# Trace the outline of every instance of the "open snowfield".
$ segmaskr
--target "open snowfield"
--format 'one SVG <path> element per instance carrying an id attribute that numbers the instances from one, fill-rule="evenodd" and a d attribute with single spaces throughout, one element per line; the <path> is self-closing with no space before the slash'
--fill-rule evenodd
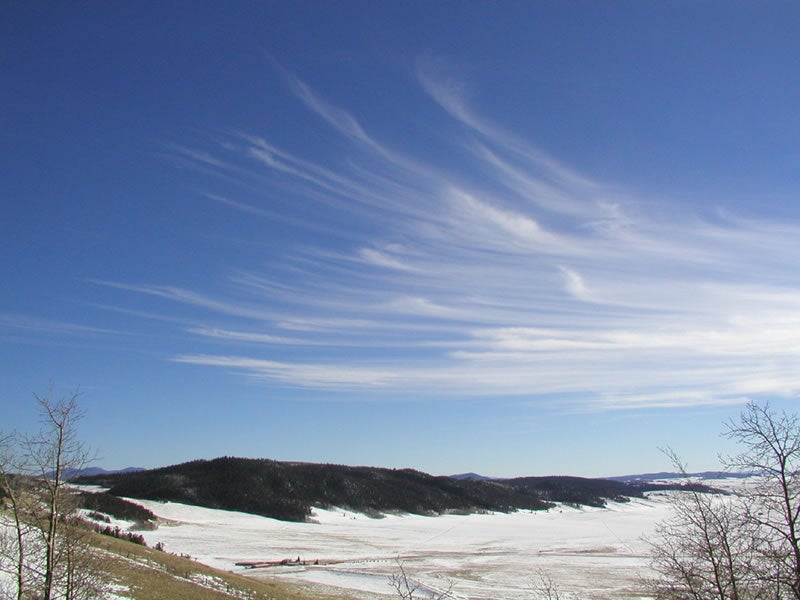
<path id="1" fill-rule="evenodd" d="M 314 510 L 314 523 L 291 523 L 245 514 L 178 504 L 136 500 L 164 520 L 156 531 L 143 532 L 149 546 L 162 541 L 167 551 L 187 554 L 208 565 L 228 570 L 242 570 L 235 563 L 247 561 L 276 561 L 301 559 L 301 563 L 248 570 L 253 577 L 283 577 L 319 590 L 342 592 L 360 598 L 392 597 L 389 575 L 398 572 L 397 560 L 401 560 L 408 575 L 432 590 L 445 590 L 452 581 L 454 597 L 471 600 L 536 598 L 530 588 L 542 572 L 558 583 L 562 591 L 578 591 L 583 598 L 604 599 L 639 598 L 637 579 L 647 571 L 647 546 L 642 537 L 651 534 L 656 523 L 671 513 L 665 494 L 651 494 L 647 499 L 609 505 L 606 509 L 561 507 L 545 512 L 428 517 L 413 515 L 390 515 L 380 520 L 342 510 Z"/>

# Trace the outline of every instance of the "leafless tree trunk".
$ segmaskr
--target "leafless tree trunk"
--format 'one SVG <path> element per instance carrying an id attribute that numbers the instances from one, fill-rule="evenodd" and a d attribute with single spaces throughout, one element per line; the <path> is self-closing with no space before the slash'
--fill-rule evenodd
<path id="1" fill-rule="evenodd" d="M 422 585 L 408 576 L 402 561 L 397 560 L 397 572 L 390 576 L 390 584 L 395 591 L 397 597 L 403 600 L 413 600 L 425 598 L 431 600 L 444 600 L 452 598 L 452 582 L 450 582 L 448 588 L 442 592 L 425 593 L 422 589 Z"/>
<path id="2" fill-rule="evenodd" d="M 13 539 L 8 538 L 4 539 L 0 552 L 0 568 L 11 570 L 15 576 L 17 588 L 17 599 L 21 600 L 25 594 L 27 581 L 25 568 L 26 562 L 26 538 L 31 532 L 30 527 L 22 518 L 24 510 L 22 504 L 25 492 L 19 477 L 15 478 L 12 473 L 18 472 L 19 466 L 15 464 L 14 446 L 15 436 L 9 434 L 0 439 L 0 496 L 10 515 Z"/>
<path id="3" fill-rule="evenodd" d="M 772 581 L 780 587 L 781 597 L 800 599 L 800 481 L 798 475 L 800 468 L 800 423 L 797 416 L 772 410 L 768 405 L 761 406 L 750 403 L 738 419 L 728 423 L 725 435 L 741 444 L 745 450 L 725 461 L 730 468 L 757 473 L 763 476 L 743 490 L 747 519 L 756 528 L 760 564 L 768 566 L 759 576 L 766 581 Z"/>
<path id="4" fill-rule="evenodd" d="M 59 573 L 60 588 L 64 590 L 64 600 L 93 600 L 102 597 L 103 573 L 107 571 L 106 559 L 93 547 L 91 538 L 92 534 L 76 517 L 69 518 L 62 524 L 57 553 L 61 562 Z"/>
<path id="5" fill-rule="evenodd" d="M 738 418 L 727 423 L 725 435 L 739 443 L 742 449 L 740 453 L 724 460 L 729 469 L 754 474 L 734 495 L 725 496 L 703 493 L 689 483 L 687 490 L 673 495 L 674 516 L 658 526 L 656 539 L 652 540 L 653 566 L 657 576 L 650 581 L 650 589 L 658 599 L 769 600 L 800 599 L 800 458 L 800 422 L 796 416 L 751 403 Z M 686 469 L 674 453 L 667 451 L 676 467 L 686 476 Z"/>
<path id="6" fill-rule="evenodd" d="M 0 489 L 5 497 L 16 538 L 6 549 L 2 558 L 13 566 L 16 577 L 18 600 L 32 595 L 43 600 L 52 600 L 57 596 L 69 599 L 100 597 L 97 585 L 98 571 L 93 567 L 95 554 L 74 514 L 77 504 L 64 479 L 67 473 L 85 467 L 89 461 L 89 450 L 77 437 L 76 423 L 84 415 L 77 406 L 77 392 L 64 399 L 52 402 L 48 396 L 37 396 L 43 428 L 33 436 L 16 434 L 5 437 L 0 466 Z"/>
<path id="7" fill-rule="evenodd" d="M 38 434 L 28 437 L 25 444 L 28 461 L 35 475 L 44 483 L 46 510 L 42 515 L 43 519 L 38 528 L 42 535 L 46 550 L 44 572 L 43 600 L 51 600 L 53 596 L 58 564 L 59 529 L 63 521 L 74 509 L 69 493 L 65 488 L 64 471 L 84 468 L 89 462 L 88 448 L 78 439 L 75 424 L 84 415 L 77 406 L 77 392 L 70 397 L 54 403 L 47 397 L 35 396 L 40 406 L 43 423 L 43 428 Z"/>
<path id="8" fill-rule="evenodd" d="M 534 595 L 534 600 L 579 600 L 578 594 L 564 592 L 551 576 L 544 571 L 538 571 L 536 579 L 531 584 L 531 591 Z"/>
<path id="9" fill-rule="evenodd" d="M 737 499 L 700 492 L 687 478 L 687 491 L 675 492 L 672 501 L 675 515 L 657 526 L 656 537 L 652 542 L 652 568 L 658 574 L 649 581 L 650 590 L 658 600 L 688 599 L 705 600 L 741 600 L 765 597 L 756 591 L 760 586 L 753 576 L 751 568 L 755 550 L 748 521 L 743 515 Z M 684 466 L 673 456 L 677 467 L 685 474 Z"/>

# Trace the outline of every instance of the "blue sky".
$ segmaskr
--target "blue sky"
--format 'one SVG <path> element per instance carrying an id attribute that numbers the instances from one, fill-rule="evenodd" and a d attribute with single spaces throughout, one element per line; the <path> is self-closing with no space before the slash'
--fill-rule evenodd
<path id="1" fill-rule="evenodd" d="M 729 449 L 718 433 L 749 399 L 796 411 L 800 379 L 800 79 L 797 74 L 799 6 L 789 2 L 345 2 L 5 3 L 0 10 L 0 176 L 2 184 L 0 326 L 2 430 L 37 425 L 32 392 L 64 395 L 79 386 L 87 413 L 80 430 L 108 467 L 161 465 L 223 455 L 416 468 L 435 473 L 610 475 L 668 468 L 658 448 L 669 444 L 695 469 L 715 467 L 717 452 Z"/>

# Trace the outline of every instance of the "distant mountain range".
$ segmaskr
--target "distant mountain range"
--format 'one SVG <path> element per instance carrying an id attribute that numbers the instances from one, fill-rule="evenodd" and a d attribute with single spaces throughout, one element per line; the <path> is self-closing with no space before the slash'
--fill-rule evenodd
<path id="1" fill-rule="evenodd" d="M 693 473 L 663 472 L 607 477 L 602 479 L 626 483 L 649 482 L 668 480 L 684 479 L 688 478 L 711 481 L 719 479 L 732 478 L 742 479 L 752 477 L 757 473 L 750 473 L 719 471 L 706 471 Z M 510 481 L 506 478 L 496 478 L 484 476 L 473 472 L 459 474 L 449 476 L 454 479 L 463 480 L 496 481 Z"/>
<path id="2" fill-rule="evenodd" d="M 123 473 L 130 473 L 144 471 L 144 468 L 136 467 L 129 467 L 117 470 L 108 470 L 98 467 L 88 467 L 90 468 L 76 469 L 65 469 L 62 474 L 62 477 L 68 480 L 72 480 L 81 477 L 108 475 Z"/>
<path id="3" fill-rule="evenodd" d="M 744 479 L 758 475 L 755 473 L 749 473 L 718 471 L 706 471 L 704 472 L 689 473 L 663 472 L 609 477 L 610 480 L 622 482 L 650 482 L 662 480 L 667 480 L 684 479 L 689 478 L 710 481 L 721 479 L 730 478 Z"/>
<path id="4" fill-rule="evenodd" d="M 310 518 L 312 506 L 348 508 L 378 517 L 388 512 L 401 512 L 430 515 L 487 511 L 508 512 L 521 509 L 540 510 L 552 507 L 559 502 L 575 505 L 605 506 L 608 500 L 625 501 L 651 490 L 681 487 L 677 484 L 667 485 L 643 481 L 628 482 L 563 476 L 531 477 L 497 480 L 470 473 L 452 477 L 431 475 L 411 469 L 390 469 L 224 457 L 211 460 L 199 460 L 152 470 L 134 470 L 125 472 L 85 474 L 75 480 L 80 483 L 102 485 L 114 496 L 187 503 L 201 506 L 246 512 L 287 520 L 302 521 Z"/>
<path id="5" fill-rule="evenodd" d="M 450 478 L 458 480 L 473 480 L 480 481 L 499 480 L 496 478 L 488 477 L 471 472 L 467 473 L 451 475 L 450 474 Z"/>

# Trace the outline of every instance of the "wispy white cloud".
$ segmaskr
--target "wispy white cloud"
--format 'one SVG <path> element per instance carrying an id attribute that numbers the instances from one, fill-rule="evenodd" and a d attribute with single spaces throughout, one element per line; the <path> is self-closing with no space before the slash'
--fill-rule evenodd
<path id="1" fill-rule="evenodd" d="M 304 82 L 289 73 L 288 78 L 291 89 L 309 108 L 337 130 L 349 137 L 372 145 L 376 145 L 363 129 L 356 118 L 352 114 L 329 103 L 319 96 Z"/>
<path id="2" fill-rule="evenodd" d="M 142 285 L 100 280 L 91 280 L 96 284 L 115 289 L 143 294 L 202 309 L 219 314 L 257 320 L 267 320 L 271 318 L 269 311 L 261 309 L 256 306 L 214 299 L 202 294 L 174 286 L 158 285 Z"/>
<path id="3" fill-rule="evenodd" d="M 499 241 L 504 245 L 520 246 L 548 251 L 564 251 L 566 243 L 555 235 L 543 229 L 536 220 L 525 214 L 504 208 L 479 199 L 468 193 L 458 189 L 453 189 L 448 193 L 453 203 L 452 211 L 453 219 L 460 219 L 460 228 L 466 231 L 474 239 L 493 239 Z M 494 234 L 479 230 L 494 230 Z"/>
<path id="4" fill-rule="evenodd" d="M 564 276 L 566 290 L 576 299 L 582 301 L 591 301 L 591 297 L 587 289 L 587 287 L 583 278 L 579 273 L 572 269 L 561 267 L 561 270 Z"/>
<path id="5" fill-rule="evenodd" d="M 228 370 L 285 386 L 398 395 L 489 397 L 513 394 L 536 401 L 555 395 L 585 409 L 602 410 L 737 403 L 754 396 L 800 393 L 800 317 L 800 283 L 793 257 L 800 256 L 800 224 L 746 220 L 720 210 L 704 218 L 678 205 L 664 206 L 583 174 L 498 127 L 472 109 L 463 85 L 435 63 L 422 61 L 417 73 L 421 86 L 444 111 L 434 127 L 454 127 L 454 154 L 468 159 L 460 169 L 397 150 L 391 151 L 348 110 L 337 107 L 292 74 L 285 73 L 291 90 L 308 109 L 339 133 L 352 154 L 318 162 L 286 152 L 261 135 L 234 134 L 217 148 L 180 151 L 183 158 L 218 173 L 223 183 L 239 181 L 248 186 L 247 201 L 238 199 L 236 187 L 208 197 L 240 213 L 291 219 L 310 231 L 337 223 L 337 243 L 321 243 L 311 234 L 264 268 L 233 266 L 231 278 L 199 291 L 180 286 L 101 282 L 107 287 L 202 311 L 202 324 L 188 327 L 189 333 L 220 350 L 174 357 L 174 362 Z M 294 203 L 275 201 L 279 189 L 292 189 Z"/>
<path id="6" fill-rule="evenodd" d="M 253 377 L 279 381 L 292 385 L 331 390 L 360 388 L 364 386 L 375 388 L 381 388 L 402 383 L 397 379 L 402 375 L 391 367 L 381 368 L 364 368 L 327 364 L 290 363 L 236 356 L 180 355 L 171 359 L 175 362 L 207 366 L 223 367 L 242 372 Z"/>
<path id="7" fill-rule="evenodd" d="M 507 132 L 503 131 L 472 110 L 468 101 L 467 87 L 462 80 L 452 74 L 452 67 L 443 60 L 425 56 L 417 61 L 416 75 L 421 86 L 450 116 L 518 158 L 522 158 L 563 189 L 582 189 L 584 193 L 598 189 L 598 184 L 556 160 L 545 152 Z"/>
<path id="8" fill-rule="evenodd" d="M 124 335 L 124 332 L 90 325 L 84 325 L 51 319 L 47 319 L 16 313 L 0 312 L 0 328 L 7 329 L 13 329 L 38 333 L 98 335 Z"/>
<path id="9" fill-rule="evenodd" d="M 52 336 L 76 336 L 81 337 L 85 336 L 112 335 L 129 335 L 125 332 L 113 329 L 44 318 L 11 312 L 0 312 L 0 333 L 22 334 Z"/>
<path id="10" fill-rule="evenodd" d="M 274 211 L 268 211 L 262 208 L 257 207 L 247 203 L 235 200 L 216 194 L 206 192 L 203 195 L 214 201 L 242 212 L 268 218 L 276 218 L 277 216 Z"/>
<path id="11" fill-rule="evenodd" d="M 273 334 L 248 331 L 234 331 L 217 328 L 201 327 L 195 327 L 187 330 L 189 333 L 214 339 L 235 342 L 241 342 L 276 345 L 295 345 L 308 343 L 300 339 L 273 335 Z"/>
<path id="12" fill-rule="evenodd" d="M 402 271 L 414 271 L 413 267 L 405 263 L 402 259 L 398 258 L 388 249 L 381 250 L 373 248 L 362 248 L 358 253 L 361 259 L 366 263 L 374 266 Z"/>
<path id="13" fill-rule="evenodd" d="M 410 297 L 400 297 L 393 300 L 387 305 L 388 310 L 408 315 L 412 317 L 428 317 L 440 319 L 458 320 L 462 320 L 471 318 L 470 313 L 452 306 L 448 306 L 436 303 L 426 298 L 408 296 Z"/>

